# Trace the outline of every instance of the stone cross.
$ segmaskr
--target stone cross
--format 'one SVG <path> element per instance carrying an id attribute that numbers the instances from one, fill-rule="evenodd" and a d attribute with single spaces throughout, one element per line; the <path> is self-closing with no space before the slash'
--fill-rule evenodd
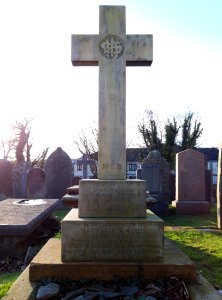
<path id="1" fill-rule="evenodd" d="M 125 6 L 100 6 L 99 27 L 99 35 L 72 35 L 72 64 L 75 66 L 99 66 L 99 132 L 98 173 L 98 179 L 109 180 L 122 180 L 126 179 L 126 95 L 125 89 L 126 83 L 126 66 L 150 66 L 152 62 L 152 35 L 126 35 L 125 16 Z"/>

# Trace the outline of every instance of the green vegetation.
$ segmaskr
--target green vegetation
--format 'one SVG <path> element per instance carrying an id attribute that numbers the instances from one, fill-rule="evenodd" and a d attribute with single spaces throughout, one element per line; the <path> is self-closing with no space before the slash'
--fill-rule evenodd
<path id="1" fill-rule="evenodd" d="M 22 272 L 13 272 L 15 273 L 10 273 L 0 274 L 0 299 L 5 295 L 12 285 L 13 283 L 21 273 Z"/>
<path id="2" fill-rule="evenodd" d="M 179 215 L 173 214 L 164 218 L 165 224 L 165 237 L 174 241 L 183 252 L 186 253 L 189 258 L 195 262 L 197 266 L 197 270 L 201 272 L 207 279 L 207 280 L 217 288 L 222 288 L 222 231 L 217 230 L 216 211 L 216 207 L 213 206 L 210 214 L 204 215 Z"/>
<path id="3" fill-rule="evenodd" d="M 198 229 L 205 228 L 210 228 L 214 229 L 217 228 L 216 205 L 211 207 L 211 213 L 209 214 L 195 215 L 178 215 L 174 213 L 174 207 L 170 207 L 170 211 L 172 211 L 172 214 L 164 218 L 165 224 L 165 226 L 179 226 L 183 227 L 187 229 L 192 228 L 200 228 Z"/>
<path id="4" fill-rule="evenodd" d="M 53 216 L 56 217 L 58 217 L 60 221 L 68 214 L 69 210 L 57 210 L 53 212 Z"/>
<path id="5" fill-rule="evenodd" d="M 194 230 L 190 229 L 174 230 L 166 229 L 165 233 L 165 237 L 166 237 L 176 242 L 176 243 L 187 256 L 196 263 L 197 269 L 199 271 L 207 278 L 207 280 L 217 288 L 222 288 L 222 232 L 214 230 L 214 231 L 199 230 L 195 229 Z"/>
<path id="6" fill-rule="evenodd" d="M 197 147 L 198 141 L 202 134 L 203 130 L 201 123 L 195 115 L 194 112 L 188 111 L 182 116 L 172 116 L 163 121 L 159 121 L 158 115 L 151 110 L 146 110 L 144 119 L 140 122 L 138 126 L 138 130 L 146 148 L 150 151 L 154 150 L 158 150 L 161 154 L 161 156 L 165 158 L 170 165 L 171 169 L 175 169 L 175 155 L 179 152 L 188 149 Z"/>

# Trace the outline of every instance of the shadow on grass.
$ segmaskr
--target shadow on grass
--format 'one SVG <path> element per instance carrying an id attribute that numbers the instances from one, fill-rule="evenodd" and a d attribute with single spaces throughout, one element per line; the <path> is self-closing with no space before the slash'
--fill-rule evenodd
<path id="1" fill-rule="evenodd" d="M 165 226 L 179 226 L 187 228 L 209 228 L 216 229 L 217 227 L 217 216 L 216 207 L 215 205 L 211 207 L 211 211 L 210 214 L 194 215 L 187 215 L 171 214 L 165 217 L 162 218 L 165 222 Z"/>
<path id="2" fill-rule="evenodd" d="M 165 230 L 165 237 L 175 242 L 178 246 L 191 260 L 195 262 L 198 271 L 202 272 L 202 273 L 213 286 L 218 289 L 222 289 L 222 232 L 218 230 L 218 232 L 214 231 L 213 232 L 204 230 L 176 230 L 178 231 L 170 230 Z"/>

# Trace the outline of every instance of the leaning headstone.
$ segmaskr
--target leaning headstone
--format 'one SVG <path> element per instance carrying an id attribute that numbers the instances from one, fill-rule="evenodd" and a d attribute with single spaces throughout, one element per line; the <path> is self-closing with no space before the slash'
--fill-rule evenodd
<path id="1" fill-rule="evenodd" d="M 66 189 L 72 185 L 72 179 L 73 167 L 71 158 L 70 158 L 66 152 L 61 149 L 63 148 L 58 147 L 48 158 L 46 162 L 45 169 L 45 173 L 46 197 L 49 198 L 57 198 L 61 199 L 64 194 L 66 193 Z"/>
<path id="2" fill-rule="evenodd" d="M 31 198 L 35 199 L 40 198 L 45 198 L 46 194 L 45 185 L 44 186 L 45 178 L 45 171 L 40 168 L 35 168 L 31 169 L 28 174 L 27 181 L 27 187 L 26 198 Z"/>
<path id="3" fill-rule="evenodd" d="M 182 214 L 193 214 L 210 213 L 210 203 L 206 199 L 205 169 L 205 162 L 204 155 L 198 151 L 193 149 L 188 149 L 176 154 L 176 200 L 172 202 L 175 207 L 176 205 L 176 212 Z"/>
<path id="4" fill-rule="evenodd" d="M 12 163 L 4 159 L 0 159 L 0 196 L 1 200 L 12 196 Z"/>
<path id="5" fill-rule="evenodd" d="M 219 229 L 222 229 L 222 143 L 219 148 L 218 161 L 218 167 L 217 184 L 217 224 Z"/>
<path id="6" fill-rule="evenodd" d="M 162 158 L 159 152 L 153 149 L 143 161 L 141 165 L 141 179 L 146 181 L 146 189 L 148 193 L 148 201 L 150 197 L 156 200 L 152 205 L 151 210 L 159 216 L 167 215 L 168 211 L 168 207 L 170 200 L 170 169 L 169 165 L 164 158 Z"/>

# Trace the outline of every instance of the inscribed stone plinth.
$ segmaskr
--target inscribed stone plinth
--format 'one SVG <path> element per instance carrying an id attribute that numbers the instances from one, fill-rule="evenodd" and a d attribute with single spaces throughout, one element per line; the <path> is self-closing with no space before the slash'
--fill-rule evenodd
<path id="1" fill-rule="evenodd" d="M 58 147 L 48 158 L 46 162 L 45 169 L 45 175 L 46 173 L 45 182 L 47 192 L 46 197 L 49 198 L 57 198 L 61 199 L 62 197 L 65 193 L 67 188 L 71 186 L 72 184 L 72 176 L 73 168 L 71 159 L 66 152 L 61 149 L 63 148 Z"/>
<path id="2" fill-rule="evenodd" d="M 163 261 L 163 221 L 151 212 L 149 210 L 146 218 L 133 218 L 129 219 L 125 218 L 78 218 L 78 209 L 72 209 L 62 222 L 62 260 L 65 261 L 138 261 Z"/>
<path id="3" fill-rule="evenodd" d="M 219 148 L 218 159 L 218 166 L 217 183 L 217 225 L 219 229 L 222 229 L 222 143 Z"/>
<path id="4" fill-rule="evenodd" d="M 198 151 L 192 149 L 188 149 L 181 152 L 176 155 L 176 200 L 172 202 L 176 207 L 178 213 L 189 214 L 210 213 L 210 203 L 206 201 L 205 178 L 205 164 L 204 155 Z"/>
<path id="5" fill-rule="evenodd" d="M 141 165 L 141 169 L 140 178 L 146 182 L 146 189 L 149 193 L 149 197 L 155 199 L 156 201 L 150 209 L 159 216 L 167 215 L 168 211 L 168 206 L 170 199 L 170 169 L 169 165 L 164 158 L 162 158 L 159 152 L 153 149 L 143 161 Z"/>
<path id="6" fill-rule="evenodd" d="M 146 197 L 145 182 L 142 180 L 96 180 L 92 180 L 80 180 L 80 193 L 79 197 L 81 200 L 79 203 L 79 217 L 85 218 L 89 217 L 146 217 Z"/>
<path id="7" fill-rule="evenodd" d="M 14 257 L 19 257 L 26 253 L 28 247 L 31 242 L 29 239 L 31 234 L 38 226 L 50 216 L 53 210 L 60 205 L 60 201 L 56 199 L 47 199 L 40 205 L 28 205 L 16 204 L 20 199 L 8 199 L 0 202 L 0 242 L 1 248 L 0 255 L 0 259 L 11 256 Z"/>

